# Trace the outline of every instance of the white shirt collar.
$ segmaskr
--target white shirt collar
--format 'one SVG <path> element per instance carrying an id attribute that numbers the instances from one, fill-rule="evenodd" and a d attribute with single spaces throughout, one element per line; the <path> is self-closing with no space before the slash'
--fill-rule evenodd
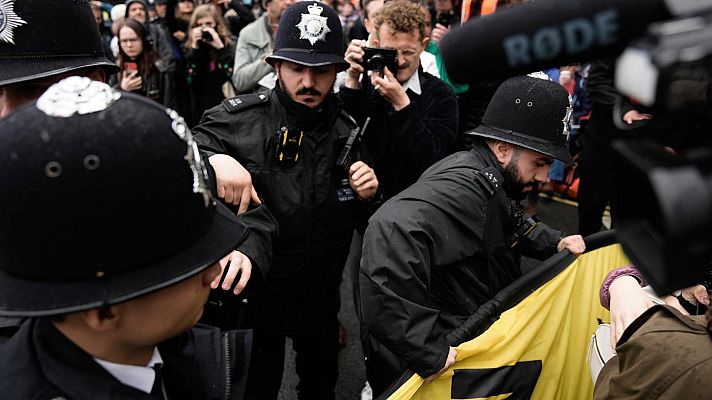
<path id="1" fill-rule="evenodd" d="M 93 359 L 113 376 L 122 383 L 129 386 L 146 393 L 150 393 L 156 376 L 155 371 L 152 367 L 156 364 L 162 364 L 163 361 L 157 348 L 155 348 L 149 362 L 146 367 L 130 365 L 119 364 L 95 358 Z"/>
<path id="2" fill-rule="evenodd" d="M 422 92 L 419 77 L 419 70 L 416 70 L 407 81 L 402 84 L 402 86 L 406 91 L 409 89 L 415 93 L 417 95 L 421 95 Z"/>

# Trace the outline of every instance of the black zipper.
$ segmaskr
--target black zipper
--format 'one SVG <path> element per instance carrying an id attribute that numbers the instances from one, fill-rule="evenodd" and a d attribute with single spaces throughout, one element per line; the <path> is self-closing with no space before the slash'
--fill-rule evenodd
<path id="1" fill-rule="evenodd" d="M 231 391 L 231 353 L 230 346 L 229 333 L 223 333 L 222 337 L 223 345 L 223 352 L 225 364 L 225 399 L 228 400 L 230 399 Z"/>

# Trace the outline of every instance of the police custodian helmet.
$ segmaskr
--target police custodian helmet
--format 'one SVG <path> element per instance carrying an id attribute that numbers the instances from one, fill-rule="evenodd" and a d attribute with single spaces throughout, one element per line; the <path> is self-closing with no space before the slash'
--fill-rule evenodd
<path id="1" fill-rule="evenodd" d="M 108 75 L 118 72 L 119 68 L 106 58 L 100 34 L 88 1 L 66 0 L 0 0 L 0 86 L 9 85 L 52 76 L 87 67 L 103 67 Z"/>
<path id="2" fill-rule="evenodd" d="M 344 59 L 344 45 L 341 24 L 337 14 L 331 7 L 323 3 L 314 1 L 305 1 L 292 4 L 282 15 L 276 36 L 273 53 L 265 60 L 271 64 L 278 60 L 285 60 L 311 67 L 318 66 L 336 64 L 339 70 L 345 70 L 349 65 Z"/>
<path id="3" fill-rule="evenodd" d="M 191 132 L 177 113 L 138 95 L 115 91 L 106 84 L 79 77 L 70 77 L 52 86 L 34 103 L 27 104 L 0 121 L 0 250 L 0 316 L 48 316 L 79 311 L 122 302 L 175 284 L 208 268 L 236 247 L 247 233 L 246 228 L 229 209 L 214 200 L 207 182 L 207 174 Z"/>
<path id="4" fill-rule="evenodd" d="M 566 136 L 570 114 L 569 94 L 559 83 L 530 76 L 517 76 L 507 80 L 499 87 L 491 100 L 483 117 L 482 124 L 465 134 L 505 141 L 541 153 L 568 163 L 574 162 L 566 146 Z"/>

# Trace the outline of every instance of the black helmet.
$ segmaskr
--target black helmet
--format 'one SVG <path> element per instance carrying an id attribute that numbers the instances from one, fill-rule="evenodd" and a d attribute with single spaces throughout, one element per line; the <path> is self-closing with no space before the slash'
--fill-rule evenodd
<path id="1" fill-rule="evenodd" d="M 349 64 L 343 59 L 344 51 L 343 34 L 339 17 L 331 7 L 323 3 L 314 1 L 306 1 L 296 3 L 287 8 L 281 17 L 275 40 L 274 51 L 266 60 L 271 64 L 277 60 L 285 60 L 308 66 L 316 66 L 336 64 L 339 70 L 345 70 Z"/>
<path id="2" fill-rule="evenodd" d="M 550 80 L 527 76 L 518 76 L 506 80 L 496 91 L 487 108 L 481 125 L 466 134 L 500 140 L 524 147 L 568 163 L 574 162 L 566 146 L 566 136 L 570 114 L 569 93 L 559 84 Z"/>
<path id="3" fill-rule="evenodd" d="M 1 0 L 0 5 L 0 86 L 8 85 L 56 75 L 83 68 L 96 66 L 104 68 L 109 75 L 119 71 L 118 67 L 106 58 L 100 34 L 88 1 L 62 0 L 43 1 L 37 0 Z"/>
<path id="4" fill-rule="evenodd" d="M 115 91 L 106 84 L 79 77 L 70 77 L 50 87 L 38 100 L 18 109 L 0 122 L 0 219 L 0 316 L 37 316 L 63 314 L 117 303 L 169 286 L 204 270 L 235 248 L 246 234 L 246 229 L 225 206 L 214 201 L 207 183 L 207 174 L 191 132 L 179 114 L 141 96 Z"/>

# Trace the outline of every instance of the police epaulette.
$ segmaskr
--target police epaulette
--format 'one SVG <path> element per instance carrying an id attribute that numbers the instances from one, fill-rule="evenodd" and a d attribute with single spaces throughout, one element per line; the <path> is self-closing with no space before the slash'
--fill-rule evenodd
<path id="1" fill-rule="evenodd" d="M 501 188 L 504 181 L 502 176 L 500 172 L 495 167 L 489 166 L 477 172 L 475 176 L 490 194 L 492 195 Z"/>
<path id="2" fill-rule="evenodd" d="M 254 93 L 252 94 L 245 94 L 223 100 L 222 103 L 226 110 L 230 113 L 234 113 L 240 111 L 258 104 L 266 103 L 269 99 L 267 95 Z"/>

